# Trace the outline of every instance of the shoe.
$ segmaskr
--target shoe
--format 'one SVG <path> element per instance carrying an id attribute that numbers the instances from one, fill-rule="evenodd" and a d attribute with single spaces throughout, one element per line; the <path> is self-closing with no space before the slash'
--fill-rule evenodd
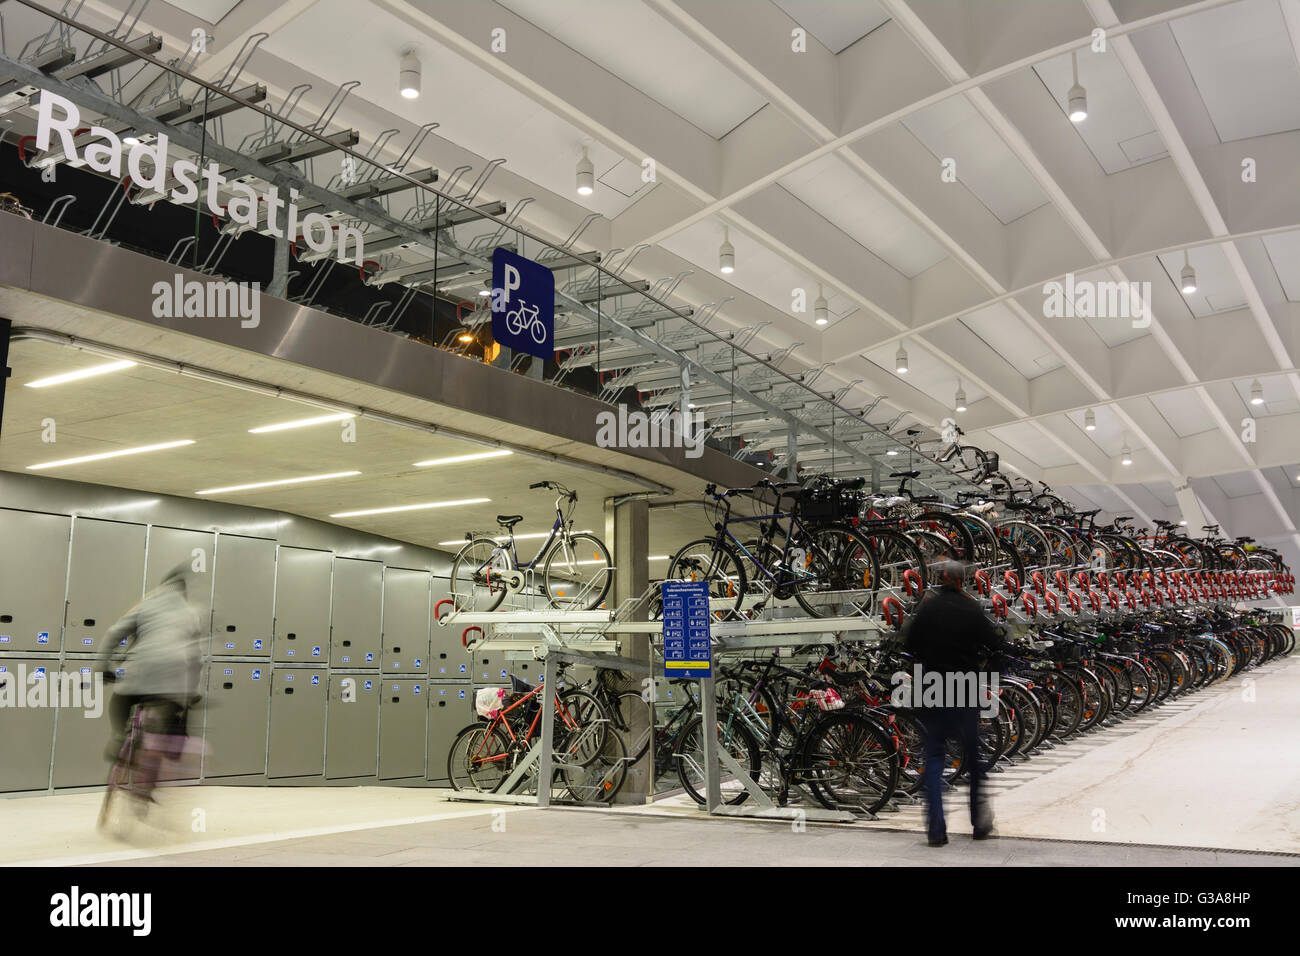
<path id="1" fill-rule="evenodd" d="M 930 837 L 927 844 L 931 847 L 941 847 L 947 845 L 949 841 L 947 836 L 946 835 L 939 837 Z"/>
<path id="2" fill-rule="evenodd" d="M 974 831 L 973 836 L 973 840 L 987 840 L 997 837 L 991 825 L 990 827 Z"/>

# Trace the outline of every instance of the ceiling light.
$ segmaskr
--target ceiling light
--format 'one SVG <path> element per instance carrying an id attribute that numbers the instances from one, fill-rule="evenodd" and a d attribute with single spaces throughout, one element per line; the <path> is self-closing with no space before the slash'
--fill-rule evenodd
<path id="1" fill-rule="evenodd" d="M 730 274 L 734 272 L 735 266 L 735 249 L 729 241 L 729 229 L 724 226 L 724 240 L 719 249 L 719 269 L 722 274 Z"/>
<path id="2" fill-rule="evenodd" d="M 1187 526 L 1187 521 L 1185 520 L 1179 520 L 1178 524 L 1183 527 Z"/>
<path id="3" fill-rule="evenodd" d="M 1084 422 L 1084 426 L 1085 430 L 1090 432 L 1096 430 L 1096 424 L 1094 409 L 1090 408 L 1085 411 Z"/>
<path id="4" fill-rule="evenodd" d="M 594 190 L 594 167 L 588 155 L 587 149 L 584 145 L 582 155 L 576 166 L 576 190 L 580 195 L 587 196 L 592 194 Z"/>
<path id="5" fill-rule="evenodd" d="M 901 342 L 896 353 L 896 372 L 899 374 L 906 374 L 909 370 L 907 353 Z"/>
<path id="6" fill-rule="evenodd" d="M 814 303 L 815 323 L 820 326 L 828 325 L 828 303 L 822 292 L 822 287 L 819 283 L 818 290 L 818 296 Z"/>
<path id="7" fill-rule="evenodd" d="M 196 495 L 218 494 L 236 492 L 261 488 L 312 482 L 359 475 L 360 471 L 347 471 L 343 472 L 330 473 L 293 478 L 274 480 L 195 491 Z"/>
<path id="8" fill-rule="evenodd" d="M 1126 441 L 1121 450 L 1121 464 L 1125 466 L 1130 466 L 1133 462 L 1131 451 Z"/>
<path id="9" fill-rule="evenodd" d="M 512 455 L 512 451 L 507 449 L 498 449 L 491 451 L 427 460 L 414 463 L 414 467 L 429 467 Z"/>
<path id="10" fill-rule="evenodd" d="M 1191 294 L 1197 292 L 1197 286 L 1195 269 L 1191 266 L 1188 251 L 1185 249 L 1185 263 L 1180 275 L 1180 287 L 1183 294 Z"/>
<path id="11" fill-rule="evenodd" d="M 886 451 L 886 455 L 891 457 L 899 455 L 899 451 L 895 449 L 890 449 Z"/>
<path id="12" fill-rule="evenodd" d="M 1082 122 L 1088 116 L 1086 91 L 1078 81 L 1078 67 L 1077 52 L 1072 52 L 1073 84 L 1067 93 L 1069 119 L 1076 123 Z"/>
<path id="13" fill-rule="evenodd" d="M 1264 401 L 1262 385 L 1258 379 L 1252 382 L 1250 393 L 1250 404 L 1255 405 L 1262 405 Z"/>
<path id="14" fill-rule="evenodd" d="M 39 379 L 26 383 L 26 387 L 35 388 L 47 387 L 115 371 L 135 366 L 136 362 L 123 360 L 90 367 L 72 372 L 64 373 Z"/>
<path id="15" fill-rule="evenodd" d="M 413 51 L 407 51 L 401 56 L 399 76 L 399 94 L 406 99 L 415 99 L 420 96 L 421 88 L 421 67 L 420 62 Z"/>
<path id="16" fill-rule="evenodd" d="M 487 297 L 491 295 L 491 290 L 487 288 L 479 289 L 478 295 L 481 297 Z"/>
<path id="17" fill-rule="evenodd" d="M 353 511 L 330 514 L 331 518 L 342 518 L 411 511 L 433 509 L 457 506 L 486 503 L 491 502 L 489 498 L 466 499 L 424 503 Z"/>
<path id="18" fill-rule="evenodd" d="M 124 449 L 67 459 L 48 462 L 27 466 L 27 470 L 38 470 L 95 461 L 117 457 L 160 450 L 194 444 L 194 440 L 181 440 L 170 442 Z"/>
<path id="19" fill-rule="evenodd" d="M 966 395 L 959 381 L 957 390 L 955 396 L 954 407 L 956 412 L 962 413 L 967 411 L 967 400 Z"/>
<path id="20" fill-rule="evenodd" d="M 248 429 L 249 433 L 260 434 L 304 427 L 325 423 L 350 419 L 355 417 L 355 413 L 338 413 L 329 415 L 300 419 Z"/>
<path id="21" fill-rule="evenodd" d="M 133 147 L 140 144 L 142 142 L 135 134 L 128 134 L 122 137 L 122 142 L 124 146 Z"/>

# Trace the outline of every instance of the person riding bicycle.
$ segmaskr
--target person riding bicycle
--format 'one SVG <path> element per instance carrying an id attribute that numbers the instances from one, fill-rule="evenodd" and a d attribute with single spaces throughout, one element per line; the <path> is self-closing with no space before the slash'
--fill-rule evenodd
<path id="1" fill-rule="evenodd" d="M 105 752 L 108 759 L 115 762 L 119 758 L 133 707 L 137 705 L 154 707 L 160 718 L 158 730 L 178 740 L 187 735 L 188 710 L 198 694 L 202 657 L 200 620 L 187 599 L 187 561 L 170 570 L 159 585 L 149 592 L 106 632 L 99 665 L 107 680 L 115 682 L 115 693 L 109 705 L 112 736 Z M 179 756 L 178 748 L 170 756 Z"/>
<path id="2" fill-rule="evenodd" d="M 987 666 L 986 662 L 1006 646 L 979 604 L 961 591 L 965 568 L 960 562 L 948 560 L 934 566 L 938 584 L 921 603 L 906 632 L 906 649 L 922 667 L 922 673 L 937 673 L 943 676 L 944 698 L 938 706 L 922 706 L 919 712 L 926 731 L 926 753 L 924 772 L 929 846 L 942 846 L 948 842 L 942 800 L 943 775 L 947 739 L 955 738 L 962 743 L 964 765 L 970 767 L 970 807 L 975 839 L 985 839 L 992 835 L 992 814 L 983 791 L 985 769 L 978 748 L 980 701 L 947 699 L 949 690 L 962 685 L 957 675 L 977 675 Z M 965 681 L 964 686 L 979 685 L 977 679 Z M 921 696 L 914 684 L 914 704 Z"/>

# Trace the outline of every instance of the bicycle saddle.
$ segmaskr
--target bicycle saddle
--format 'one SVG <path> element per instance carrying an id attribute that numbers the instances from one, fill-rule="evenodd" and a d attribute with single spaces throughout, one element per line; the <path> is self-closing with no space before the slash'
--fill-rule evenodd
<path id="1" fill-rule="evenodd" d="M 1099 513 L 1102 509 L 1099 508 L 1090 510 L 1075 512 L 1075 518 L 1081 518 L 1092 517 Z"/>
<path id="2" fill-rule="evenodd" d="M 914 479 L 920 476 L 920 471 L 901 471 L 899 472 L 890 473 L 889 478 L 905 478 Z"/>
<path id="3" fill-rule="evenodd" d="M 498 524 L 505 528 L 512 529 L 518 523 L 523 520 L 523 515 L 497 515 Z"/>

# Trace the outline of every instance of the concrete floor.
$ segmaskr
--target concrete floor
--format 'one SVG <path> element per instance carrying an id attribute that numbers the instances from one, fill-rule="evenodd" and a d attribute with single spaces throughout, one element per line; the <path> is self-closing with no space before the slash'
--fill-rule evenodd
<path id="1" fill-rule="evenodd" d="M 148 819 L 113 837 L 94 830 L 99 792 L 18 798 L 0 802 L 4 825 L 0 863 L 36 865 L 469 865 L 473 864 L 722 865 L 1126 865 L 1171 866 L 1296 865 L 1300 860 L 1300 742 L 1294 729 L 1300 686 L 1300 658 L 1257 671 L 1246 688 L 1240 682 L 1202 693 L 1051 751 L 992 777 L 1000 840 L 971 842 L 962 821 L 964 792 L 949 794 L 950 845 L 938 850 L 924 845 L 920 807 L 906 807 L 873 823 L 844 826 L 707 818 L 680 796 L 646 807 L 594 810 L 503 807 L 443 800 L 441 791 L 392 788 L 279 788 L 183 787 L 165 791 Z"/>

